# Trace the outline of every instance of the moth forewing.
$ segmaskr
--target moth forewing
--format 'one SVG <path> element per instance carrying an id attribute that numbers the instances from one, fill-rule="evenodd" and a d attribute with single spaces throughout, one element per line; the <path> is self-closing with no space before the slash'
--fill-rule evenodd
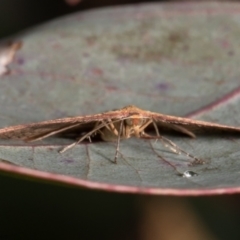
<path id="1" fill-rule="evenodd" d="M 38 135 L 32 136 L 24 139 L 22 140 L 29 141 L 36 141 L 41 140 L 43 139 L 57 134 L 68 130 L 78 126 L 82 124 L 80 123 L 75 123 L 77 124 L 73 124 L 65 127 L 60 127 L 60 128 L 55 130 L 51 130 L 47 132 L 41 133 Z"/>
<path id="2" fill-rule="evenodd" d="M 221 132 L 222 131 L 231 133 L 232 132 L 240 132 L 240 127 L 231 126 L 210 122 L 209 122 L 198 120 L 187 118 L 173 116 L 160 114 L 158 113 L 152 113 L 152 117 L 159 127 L 163 126 L 162 125 L 172 129 L 186 134 L 190 136 L 193 134 L 193 137 L 195 137 L 195 133 L 203 131 L 209 131 L 207 130 L 213 131 L 217 131 Z"/>

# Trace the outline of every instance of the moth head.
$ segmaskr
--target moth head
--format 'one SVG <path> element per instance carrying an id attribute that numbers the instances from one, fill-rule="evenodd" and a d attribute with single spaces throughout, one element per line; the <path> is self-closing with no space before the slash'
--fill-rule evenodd
<path id="1" fill-rule="evenodd" d="M 146 119 L 142 118 L 136 118 L 133 117 L 129 118 L 125 120 L 125 124 L 130 127 L 142 126 L 146 121 Z"/>

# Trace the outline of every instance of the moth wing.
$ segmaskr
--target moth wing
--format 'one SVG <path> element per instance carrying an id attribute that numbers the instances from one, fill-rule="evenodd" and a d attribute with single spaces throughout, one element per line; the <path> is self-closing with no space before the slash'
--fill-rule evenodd
<path id="1" fill-rule="evenodd" d="M 200 133 L 207 132 L 216 133 L 223 132 L 234 133 L 240 132 L 240 127 L 237 127 L 225 125 L 209 122 L 192 119 L 173 116 L 155 113 L 151 116 L 156 123 L 159 128 L 159 132 L 162 129 L 170 129 L 178 131 L 188 135 L 191 137 L 195 137 L 195 133 Z"/>
<path id="2" fill-rule="evenodd" d="M 74 123 L 59 123 L 61 122 L 52 123 L 38 122 L 40 123 L 33 124 L 21 125 L 8 127 L 1 129 L 0 130 L 0 138 L 3 139 L 19 139 L 27 141 L 35 140 L 46 137 L 63 132 L 69 130 L 78 129 L 78 131 L 80 131 L 84 129 L 88 129 L 89 127 L 94 126 L 94 122 L 82 123 L 84 122 Z"/>
<path id="3" fill-rule="evenodd" d="M 74 132 L 74 131 L 78 133 L 85 132 L 89 131 L 93 129 L 97 122 L 107 119 L 110 119 L 116 117 L 116 111 L 110 111 L 112 112 L 107 112 L 103 114 L 90 115 L 84 116 L 65 118 L 34 123 L 30 124 L 22 125 L 11 126 L 0 129 L 0 139 L 18 139 L 27 141 L 31 141 L 45 138 L 59 133 L 68 132 Z"/>

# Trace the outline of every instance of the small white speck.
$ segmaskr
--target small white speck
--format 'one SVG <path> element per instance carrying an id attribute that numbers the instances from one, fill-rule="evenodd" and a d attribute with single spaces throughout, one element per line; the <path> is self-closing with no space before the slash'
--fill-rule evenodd
<path id="1" fill-rule="evenodd" d="M 197 176 L 199 175 L 195 172 L 191 171 L 186 170 L 188 171 L 183 172 L 182 176 L 188 178 L 196 176 Z"/>

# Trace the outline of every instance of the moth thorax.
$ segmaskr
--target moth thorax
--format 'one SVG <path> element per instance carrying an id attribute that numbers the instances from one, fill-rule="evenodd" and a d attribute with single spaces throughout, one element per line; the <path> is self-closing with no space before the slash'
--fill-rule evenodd
<path id="1" fill-rule="evenodd" d="M 130 127 L 141 126 L 146 122 L 146 119 L 140 118 L 136 118 L 133 117 L 129 118 L 125 120 L 125 124 Z"/>

